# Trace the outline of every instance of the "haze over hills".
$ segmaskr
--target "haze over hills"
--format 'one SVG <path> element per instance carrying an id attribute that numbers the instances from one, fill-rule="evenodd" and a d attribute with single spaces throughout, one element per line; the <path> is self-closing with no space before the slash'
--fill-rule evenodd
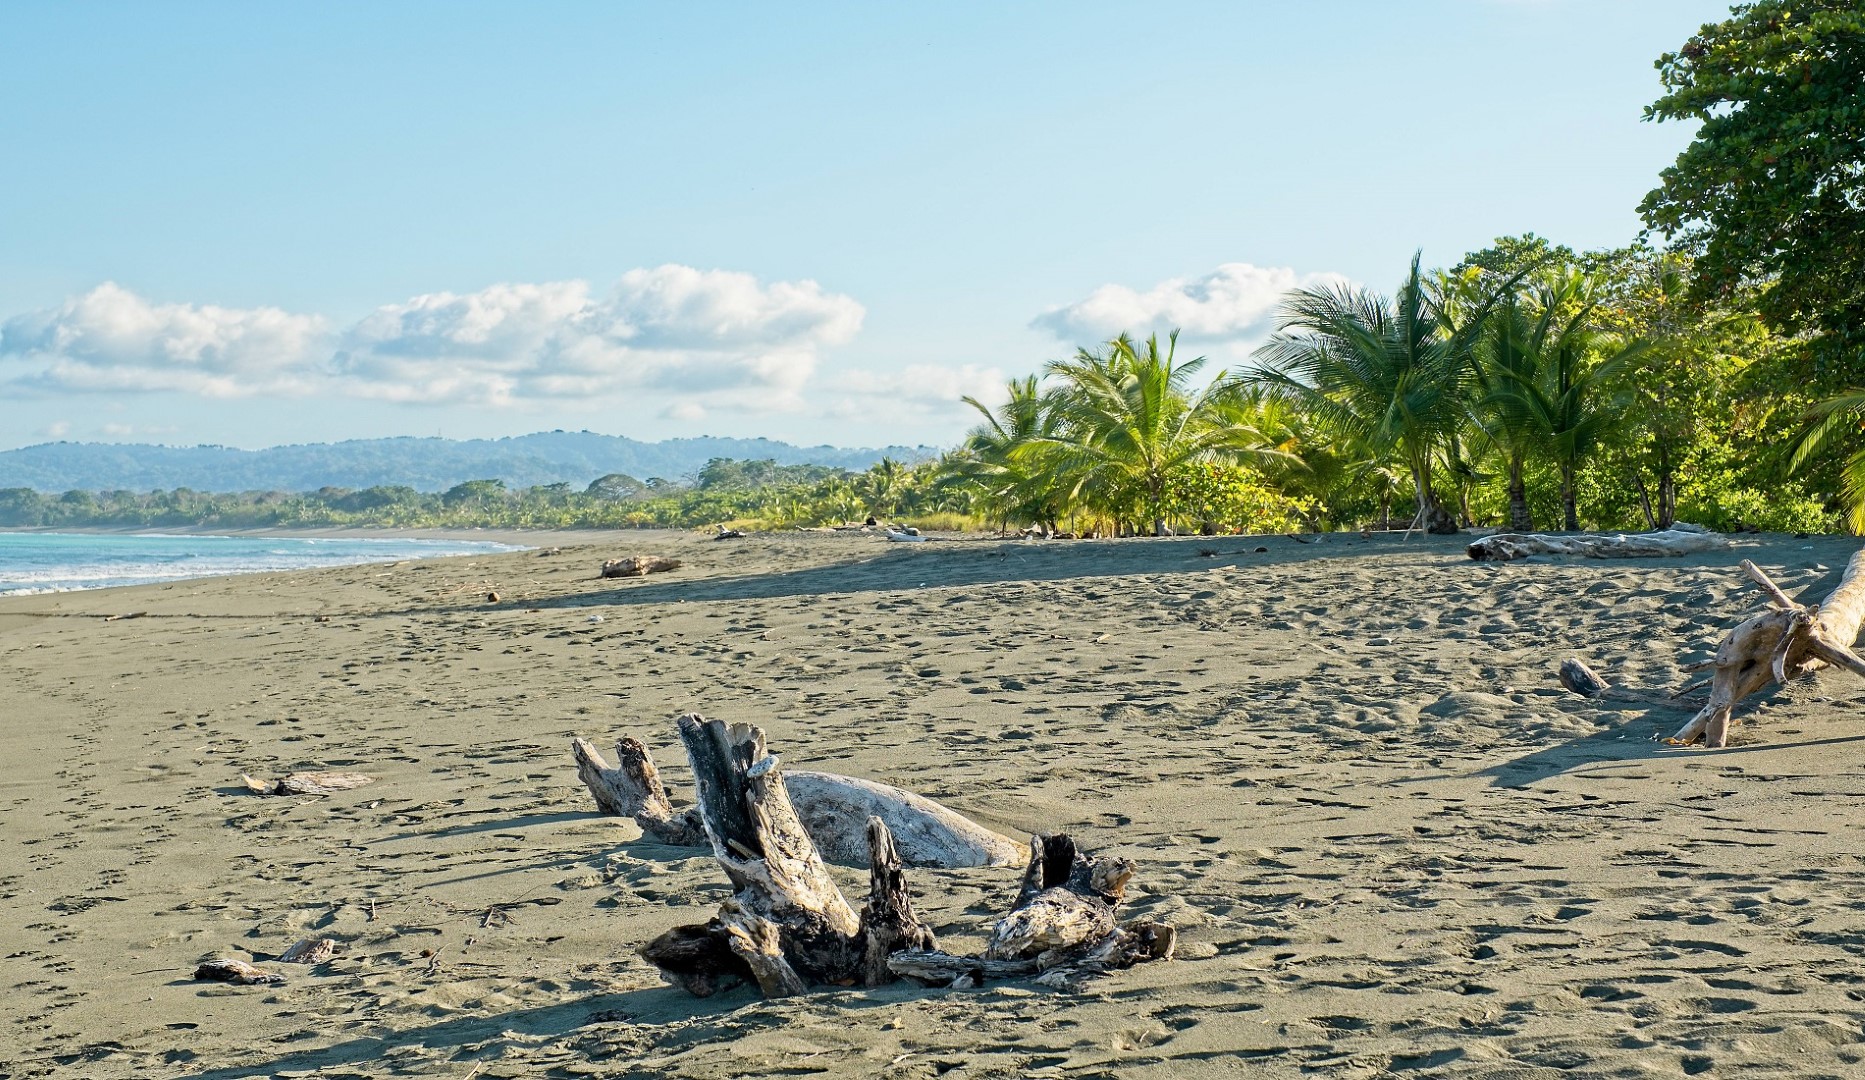
<path id="1" fill-rule="evenodd" d="M 423 491 L 441 491 L 471 479 L 501 479 L 511 488 L 565 482 L 579 488 L 604 474 L 623 473 L 639 478 L 688 479 L 710 459 L 773 460 L 780 464 L 813 464 L 861 470 L 884 457 L 917 462 L 937 453 L 929 447 L 842 448 L 827 446 L 804 447 L 762 438 L 691 437 L 649 442 L 588 432 L 553 431 L 500 439 L 460 440 L 404 437 L 281 446 L 252 451 L 220 446 L 174 447 L 144 444 L 48 443 L 0 452 L 0 488 L 24 487 L 46 492 L 190 488 L 202 491 L 311 491 L 326 486 L 360 488 L 382 485 L 407 485 Z"/>

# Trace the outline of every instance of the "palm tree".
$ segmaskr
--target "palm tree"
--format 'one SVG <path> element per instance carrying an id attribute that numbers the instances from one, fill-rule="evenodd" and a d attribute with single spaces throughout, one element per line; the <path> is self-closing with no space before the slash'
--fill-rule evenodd
<path id="1" fill-rule="evenodd" d="M 1836 442 L 1843 433 L 1855 433 L 1865 426 L 1865 390 L 1851 390 L 1817 403 L 1808 410 L 1806 418 L 1808 423 L 1793 445 L 1788 468 L 1789 473 L 1797 471 Z M 1865 534 L 1865 447 L 1849 454 L 1840 474 L 1841 495 L 1848 511 L 1848 523 L 1854 533 Z"/>
<path id="2" fill-rule="evenodd" d="M 1066 482 L 1047 459 L 1047 441 L 1056 434 L 1058 421 L 1051 397 L 1042 390 L 1036 375 L 1009 381 L 1006 401 L 994 411 L 969 395 L 962 400 L 980 413 L 984 421 L 968 433 L 959 451 L 944 463 L 943 472 L 978 491 L 985 510 L 1006 524 L 1012 516 L 1054 529 L 1067 506 Z"/>
<path id="3" fill-rule="evenodd" d="M 1454 320 L 1444 292 L 1427 286 L 1416 254 L 1406 279 L 1392 299 L 1346 285 L 1292 290 L 1283 299 L 1276 333 L 1257 353 L 1264 367 L 1248 379 L 1289 396 L 1333 428 L 1403 462 L 1410 474 L 1418 507 L 1416 521 L 1433 533 L 1455 533 L 1459 523 L 1443 504 L 1433 483 L 1433 462 L 1465 422 L 1473 381 L 1470 354 L 1473 342 L 1497 296 L 1513 287 L 1522 275 L 1515 275 L 1460 320 Z"/>
<path id="4" fill-rule="evenodd" d="M 1489 332 L 1477 354 L 1477 369 L 1483 392 L 1476 405 L 1486 429 L 1508 456 L 1511 529 L 1532 530 L 1521 473 L 1523 459 L 1532 452 L 1546 452 L 1560 471 L 1564 529 L 1578 530 L 1576 479 L 1580 465 L 1624 412 L 1624 402 L 1607 390 L 1616 373 L 1645 349 L 1643 342 L 1622 343 L 1592 326 L 1598 281 L 1578 271 L 1558 271 L 1544 276 L 1536 288 L 1537 315 L 1531 319 L 1511 295 L 1491 315 Z"/>
<path id="5" fill-rule="evenodd" d="M 1124 334 L 1099 352 L 1080 349 L 1074 358 L 1050 363 L 1045 371 L 1061 383 L 1052 399 L 1057 431 L 1038 442 L 1054 450 L 1055 464 L 1075 478 L 1074 491 L 1091 493 L 1103 507 L 1116 513 L 1140 509 L 1152 520 L 1154 536 L 1166 533 L 1165 509 L 1170 473 L 1183 465 L 1202 460 L 1259 460 L 1281 456 L 1255 428 L 1237 422 L 1237 414 L 1223 405 L 1232 388 L 1221 372 L 1203 388 L 1192 390 L 1190 384 L 1206 363 L 1203 357 L 1177 362 L 1175 330 L 1162 350 L 1156 334 L 1139 346 Z"/>

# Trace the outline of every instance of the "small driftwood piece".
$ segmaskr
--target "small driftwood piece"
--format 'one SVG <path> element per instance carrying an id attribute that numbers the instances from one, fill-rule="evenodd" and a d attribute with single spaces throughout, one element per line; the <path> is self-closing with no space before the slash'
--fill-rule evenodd
<path id="1" fill-rule="evenodd" d="M 1068 835 L 1033 836 L 1024 881 L 1011 911 L 997 922 L 983 955 L 998 960 L 1037 958 L 1040 967 L 1050 967 L 1070 949 L 1099 940 L 1114 930 L 1114 913 L 1134 872 L 1133 864 L 1124 858 L 1091 859 L 1080 853 Z"/>
<path id="2" fill-rule="evenodd" d="M 877 817 L 888 826 L 905 867 L 944 868 L 1017 865 L 1024 857 L 1024 846 L 931 800 L 900 788 L 836 774 L 797 770 L 782 773 L 790 801 L 821 856 L 828 862 L 860 868 L 871 867 L 867 821 Z M 579 775 L 603 813 L 634 818 L 646 834 L 669 845 L 704 847 L 710 843 L 694 809 L 676 813 L 649 751 L 639 740 L 625 736 L 617 744 L 618 765 L 611 767 L 591 743 L 577 738 L 572 745 Z"/>
<path id="3" fill-rule="evenodd" d="M 1865 617 L 1865 550 L 1853 555 L 1839 584 L 1817 605 L 1805 606 L 1788 597 L 1765 572 L 1748 559 L 1741 562 L 1742 570 L 1769 596 L 1771 608 L 1737 625 L 1719 646 L 1713 664 L 1710 699 L 1700 711 L 1668 740 L 1675 745 L 1691 745 L 1699 741 L 1709 748 L 1725 747 L 1735 704 L 1772 683 L 1784 683 L 1798 675 L 1830 666 L 1843 668 L 1865 677 L 1865 662 L 1853 650 Z"/>
<path id="4" fill-rule="evenodd" d="M 1044 974 L 1053 987 L 1141 960 L 1170 957 L 1175 939 L 1173 928 L 1152 922 L 1116 927 L 1113 914 L 1135 869 L 1127 859 L 1089 859 L 1065 836 L 1035 837 L 1018 902 L 995 929 L 983 958 L 954 957 L 937 951 L 933 933 L 915 914 L 893 834 L 880 817 L 870 818 L 864 830 L 870 866 L 870 892 L 858 918 L 835 885 L 796 812 L 777 757 L 768 752 L 761 729 L 687 715 L 677 721 L 697 783 L 699 813 L 714 853 L 736 891 L 707 924 L 677 927 L 639 949 L 671 982 L 702 997 L 743 981 L 755 981 L 766 996 L 796 995 L 811 985 L 879 985 L 903 974 L 944 985 L 974 985 L 985 979 Z"/>
<path id="5" fill-rule="evenodd" d="M 1582 661 L 1577 658 L 1569 658 L 1560 664 L 1558 675 L 1561 685 L 1571 692 L 1590 698 L 1600 697 L 1610 688 L 1609 684 Z"/>
<path id="6" fill-rule="evenodd" d="M 247 788 L 256 794 L 277 796 L 322 795 L 361 787 L 375 782 L 375 778 L 364 774 L 341 772 L 302 772 L 290 774 L 275 781 L 263 781 L 242 773 L 241 778 Z"/>
<path id="7" fill-rule="evenodd" d="M 1468 544 L 1467 553 L 1471 559 L 1489 561 L 1510 561 L 1541 554 L 1581 556 L 1595 558 L 1639 558 L 1687 555 L 1728 549 L 1732 542 L 1726 537 L 1697 526 L 1680 523 L 1667 530 L 1632 534 L 1541 534 L 1497 533 Z"/>
<path id="8" fill-rule="evenodd" d="M 677 569 L 681 564 L 680 560 L 661 556 L 632 556 L 623 558 L 606 560 L 601 564 L 600 578 L 623 578 L 643 576 Z"/>
<path id="9" fill-rule="evenodd" d="M 277 962 L 314 966 L 327 962 L 334 957 L 338 943 L 332 938 L 306 938 L 294 944 L 277 958 Z"/>
<path id="10" fill-rule="evenodd" d="M 192 975 L 195 980 L 224 982 L 236 985 L 262 985 L 283 983 L 286 979 L 283 975 L 262 970 L 247 962 L 232 958 L 217 958 L 200 964 Z"/>
<path id="11" fill-rule="evenodd" d="M 625 735 L 616 744 L 617 764 L 611 767 L 592 743 L 578 737 L 571 744 L 581 781 L 588 787 L 602 813 L 633 818 L 646 834 L 670 846 L 703 847 L 709 843 L 695 809 L 676 813 L 648 750 L 640 741 Z"/>
<path id="12" fill-rule="evenodd" d="M 889 957 L 890 970 L 925 983 L 962 989 L 981 985 L 986 981 L 1037 975 L 1036 982 L 1059 989 L 1071 989 L 1089 977 L 1149 960 L 1170 958 L 1176 944 L 1176 931 L 1168 925 L 1142 920 L 1117 927 L 1115 914 L 1135 869 L 1130 861 L 1119 857 L 1095 859 L 1080 852 L 1070 837 L 1058 834 L 1033 837 L 1025 877 L 1012 910 L 997 921 L 982 957 L 964 957 L 928 950 L 909 950 Z"/>

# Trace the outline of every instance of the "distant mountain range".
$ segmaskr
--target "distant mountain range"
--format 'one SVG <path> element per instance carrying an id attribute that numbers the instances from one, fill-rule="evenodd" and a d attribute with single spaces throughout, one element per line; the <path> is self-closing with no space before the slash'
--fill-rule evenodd
<path id="1" fill-rule="evenodd" d="M 579 488 L 611 472 L 676 480 L 692 477 L 709 459 L 773 460 L 780 464 L 811 464 L 860 470 L 885 457 L 915 462 L 935 455 L 933 448 L 896 446 L 876 449 L 801 447 L 774 440 L 702 437 L 646 442 L 588 432 L 552 431 L 496 440 L 460 440 L 406 437 L 283 446 L 251 451 L 219 446 L 173 447 L 141 444 L 49 443 L 0 452 L 0 488 L 25 487 L 45 492 L 190 488 L 202 491 L 309 491 L 328 486 L 358 488 L 382 485 L 407 485 L 423 491 L 441 491 L 471 479 L 501 479 L 511 488 L 566 482 Z"/>

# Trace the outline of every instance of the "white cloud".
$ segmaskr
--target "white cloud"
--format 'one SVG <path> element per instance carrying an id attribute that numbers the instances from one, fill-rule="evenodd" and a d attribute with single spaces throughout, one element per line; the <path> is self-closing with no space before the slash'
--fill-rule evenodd
<path id="1" fill-rule="evenodd" d="M 71 423 L 67 420 L 60 420 L 49 424 L 38 432 L 42 435 L 55 440 L 66 438 L 71 429 Z"/>
<path id="2" fill-rule="evenodd" d="M 991 406 L 1005 397 L 1006 374 L 999 368 L 969 363 L 955 367 L 917 363 L 894 372 L 879 373 L 857 370 L 843 372 L 829 381 L 829 390 L 840 395 L 827 405 L 828 414 L 839 419 L 858 417 L 893 421 L 944 414 L 957 418 L 971 412 L 961 399 L 969 395 Z"/>
<path id="3" fill-rule="evenodd" d="M 815 281 L 762 283 L 751 274 L 671 265 L 628 271 L 607 295 L 596 297 L 586 281 L 496 285 L 467 294 L 433 293 L 382 306 L 338 334 L 322 316 L 290 314 L 275 308 L 235 309 L 184 304 L 158 305 L 109 282 L 54 309 L 16 317 L 0 325 L 0 357 L 36 366 L 15 382 L 64 391 L 176 391 L 211 397 L 334 395 L 402 402 L 506 405 L 659 395 L 750 411 L 796 410 L 823 348 L 847 342 L 859 331 L 865 309 L 849 296 L 825 292 Z"/>
<path id="4" fill-rule="evenodd" d="M 585 282 L 495 286 L 469 294 L 435 293 L 379 309 L 346 332 L 337 362 L 339 377 L 352 382 L 352 392 L 395 401 L 503 403 L 526 399 L 574 399 L 653 390 L 705 394 L 741 407 L 794 408 L 796 395 L 815 369 L 819 349 L 851 340 L 865 312 L 851 297 L 827 293 L 812 281 L 762 284 L 750 274 L 667 265 L 628 272 L 606 297 L 594 298 Z"/>
<path id="5" fill-rule="evenodd" d="M 215 398 L 308 393 L 316 379 L 315 365 L 327 337 L 327 323 L 322 317 L 292 314 L 276 308 L 233 309 L 211 305 L 155 304 L 109 281 L 55 309 L 18 316 L 0 324 L 0 355 L 43 361 L 47 365 L 25 381 L 68 390 L 135 391 L 177 391 Z"/>
<path id="6" fill-rule="evenodd" d="M 1080 301 L 1044 312 L 1031 325 L 1049 332 L 1064 341 L 1082 345 L 1108 340 L 1125 331 L 1141 337 L 1155 333 L 1165 335 L 1178 328 L 1186 340 L 1212 342 L 1253 340 L 1267 336 L 1278 300 L 1289 289 L 1346 282 L 1347 278 L 1330 272 L 1301 274 L 1287 267 L 1260 267 L 1247 263 L 1225 263 L 1201 277 L 1167 279 L 1142 292 L 1119 284 L 1102 285 Z"/>

